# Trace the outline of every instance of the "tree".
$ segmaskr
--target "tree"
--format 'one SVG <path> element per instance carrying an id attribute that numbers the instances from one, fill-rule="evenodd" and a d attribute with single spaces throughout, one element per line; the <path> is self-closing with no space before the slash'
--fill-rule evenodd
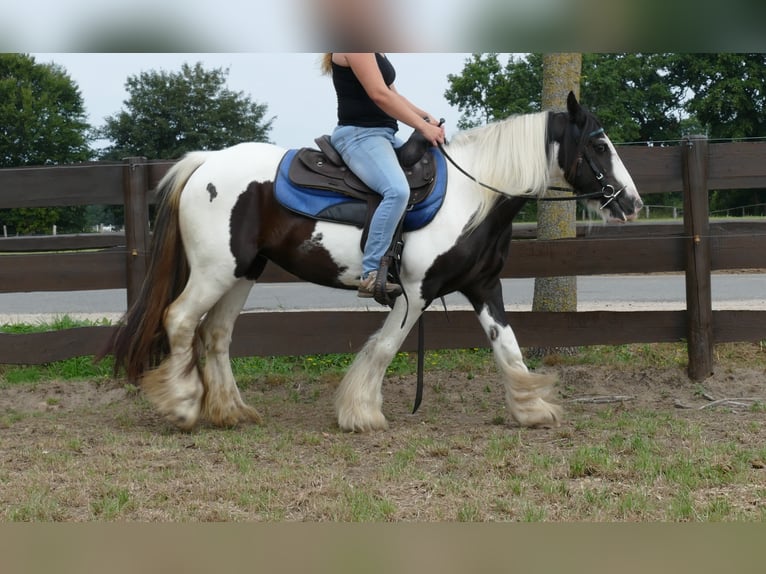
<path id="1" fill-rule="evenodd" d="M 583 104 L 597 114 L 607 128 L 610 138 L 616 143 L 643 141 L 679 140 L 693 121 L 684 117 L 682 103 L 684 93 L 683 82 L 674 82 L 669 68 L 677 56 L 669 54 L 583 54 L 580 85 Z M 467 62 L 462 75 L 449 77 L 450 87 L 445 95 L 450 102 L 457 105 L 465 113 L 460 121 L 467 125 L 501 119 L 510 112 L 517 113 L 534 110 L 534 106 L 528 103 L 526 111 L 520 102 L 541 101 L 543 69 L 542 56 L 534 54 L 512 59 L 505 68 L 500 67 L 496 53 L 485 56 L 475 55 Z M 491 97 L 482 84 L 504 87 L 498 94 L 508 93 L 516 103 L 510 106 L 497 97 Z M 680 205 L 680 196 L 676 194 L 665 194 L 652 199 L 656 203 Z M 520 220 L 536 219 L 536 206 L 531 203 L 519 216 Z"/>
<path id="2" fill-rule="evenodd" d="M 705 133 L 711 138 L 741 138 L 766 137 L 766 56 L 762 54 L 586 54 L 582 56 L 581 100 L 601 119 L 614 143 L 653 142 L 657 145 L 673 144 L 690 133 Z M 448 75 L 450 86 L 444 96 L 464 113 L 458 126 L 466 127 L 500 119 L 511 113 L 522 113 L 535 110 L 533 102 L 540 101 L 542 89 L 542 59 L 538 54 L 511 58 L 504 68 L 497 54 L 474 55 L 466 63 L 462 75 Z M 711 210 L 725 211 L 735 207 L 756 206 L 751 213 L 763 213 L 766 196 L 765 190 L 715 190 L 711 195 Z M 677 206 L 681 203 L 680 194 L 660 194 L 652 197 L 652 203 Z M 520 221 L 537 217 L 532 203 L 519 216 Z"/>
<path id="3" fill-rule="evenodd" d="M 579 97 L 579 91 L 582 57 L 580 53 L 555 53 L 543 55 L 543 85 L 541 102 L 543 109 L 554 109 L 565 110 L 567 97 L 571 90 Z M 534 282 L 533 311 L 577 311 L 577 277 L 569 277 L 537 277 Z M 576 201 L 547 202 L 538 200 L 537 221 L 537 237 L 542 240 L 546 240 L 576 237 Z M 554 182 L 555 185 L 562 185 L 566 182 Z M 537 353 L 542 354 L 541 348 Z"/>
<path id="4" fill-rule="evenodd" d="M 204 70 L 200 62 L 193 66 L 183 65 L 179 73 L 149 71 L 128 78 L 126 84 L 129 97 L 125 103 L 126 109 L 106 119 L 103 127 L 98 130 L 98 136 L 113 142 L 102 154 L 103 159 L 119 159 L 129 156 L 143 156 L 154 159 L 174 159 L 191 150 L 218 149 L 246 141 L 267 141 L 273 119 L 263 120 L 268 106 L 253 102 L 250 98 L 225 88 L 228 69 Z"/>
<path id="5" fill-rule="evenodd" d="M 688 90 L 686 108 L 710 138 L 737 139 L 766 137 L 766 54 L 741 54 L 724 53 L 720 54 L 679 54 L 670 65 L 670 76 L 675 84 L 686 86 Z M 711 195 L 711 211 L 740 214 L 764 214 L 766 202 L 766 190 L 714 190 Z"/>
<path id="6" fill-rule="evenodd" d="M 86 121 L 83 100 L 78 88 L 59 65 L 37 63 L 34 57 L 24 54 L 0 53 L 0 167 L 14 167 L 78 162 L 90 159 L 88 131 L 90 127 Z M 9 233 L 48 233 L 54 223 L 63 231 L 81 231 L 84 224 L 85 207 L 6 209 L 0 210 L 0 225 L 5 225 Z"/>
<path id="7" fill-rule="evenodd" d="M 687 88 L 685 107 L 687 112 L 696 118 L 700 125 L 706 126 L 710 138 L 742 138 L 766 136 L 766 54 L 743 54 L 722 53 L 718 54 L 677 54 L 670 63 L 669 82 Z"/>
<path id="8" fill-rule="evenodd" d="M 683 83 L 673 85 L 669 80 L 668 67 L 675 56 L 666 54 L 584 54 L 582 58 L 581 89 L 583 102 L 609 126 L 610 137 L 616 142 L 622 142 L 676 139 L 682 136 L 680 114 Z M 450 86 L 444 96 L 463 113 L 458 127 L 465 128 L 501 119 L 515 113 L 525 113 L 539 110 L 543 83 L 543 57 L 539 54 L 511 56 L 505 68 L 500 63 L 498 54 L 473 54 L 460 75 L 447 75 Z"/>
<path id="9" fill-rule="evenodd" d="M 456 105 L 463 114 L 458 123 L 458 129 L 465 129 L 505 118 L 513 114 L 528 113 L 540 110 L 540 88 L 542 80 L 542 60 L 540 55 L 532 54 L 525 57 L 510 56 L 508 61 L 503 68 L 497 53 L 473 54 L 465 64 L 460 75 L 448 74 L 450 87 L 445 93 L 445 97 L 450 104 Z"/>
<path id="10" fill-rule="evenodd" d="M 582 97 L 584 104 L 594 112 L 608 129 L 609 137 L 616 142 L 638 142 L 676 140 L 682 136 L 681 113 L 683 84 L 677 85 L 670 82 L 668 67 L 675 56 L 668 54 L 585 54 L 582 60 Z"/>

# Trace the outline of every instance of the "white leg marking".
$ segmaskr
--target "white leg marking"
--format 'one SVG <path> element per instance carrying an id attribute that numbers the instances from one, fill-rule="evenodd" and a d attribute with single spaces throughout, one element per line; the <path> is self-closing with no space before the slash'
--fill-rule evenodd
<path id="1" fill-rule="evenodd" d="M 401 326 L 407 304 L 402 295 L 397 301 L 381 329 L 371 336 L 357 355 L 336 392 L 335 406 L 339 427 L 343 430 L 354 432 L 363 432 L 386 429 L 388 424 L 382 412 L 382 383 L 388 366 L 419 316 L 423 304 L 421 300 L 414 298 L 410 300 L 406 324 Z M 411 289 L 407 292 L 416 292 Z"/>
<path id="2" fill-rule="evenodd" d="M 234 324 L 252 287 L 252 282 L 241 278 L 230 291 L 223 296 L 207 314 L 203 322 L 201 332 L 206 359 L 202 374 L 202 380 L 205 390 L 202 407 L 202 416 L 217 426 L 227 427 L 236 425 L 241 422 L 250 422 L 261 423 L 261 417 L 255 409 L 245 404 L 241 397 L 232 372 L 229 351 Z"/>
<path id="3" fill-rule="evenodd" d="M 143 390 L 161 413 L 181 429 L 192 429 L 197 422 L 201 408 L 204 390 L 198 366 L 194 361 L 194 350 L 196 329 L 203 314 L 214 304 L 230 285 L 225 286 L 211 278 L 206 274 L 192 271 L 188 282 L 183 292 L 166 310 L 164 322 L 170 345 L 170 353 L 162 362 L 158 368 L 148 372 L 141 381 Z"/>
<path id="4" fill-rule="evenodd" d="M 516 422 L 523 426 L 558 426 L 562 415 L 562 410 L 560 406 L 547 401 L 555 382 L 553 377 L 529 372 L 523 361 L 521 350 L 511 327 L 499 325 L 491 316 L 486 305 L 479 315 L 479 320 L 491 343 L 496 362 L 503 377 L 506 403 L 509 413 Z"/>

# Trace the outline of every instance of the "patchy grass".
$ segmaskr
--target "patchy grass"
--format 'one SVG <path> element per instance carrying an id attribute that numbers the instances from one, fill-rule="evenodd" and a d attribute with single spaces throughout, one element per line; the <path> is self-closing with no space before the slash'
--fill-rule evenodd
<path id="1" fill-rule="evenodd" d="M 4 369 L 0 397 L 0 521 L 342 521 L 346 522 L 431 521 L 471 522 L 616 521 L 763 521 L 766 517 L 766 400 L 739 407 L 723 404 L 705 408 L 711 398 L 766 396 L 766 361 L 762 345 L 727 345 L 716 349 L 716 375 L 699 384 L 685 377 L 682 345 L 641 345 L 618 348 L 588 348 L 576 357 L 564 357 L 536 367 L 559 375 L 558 395 L 567 413 L 561 428 L 521 429 L 510 424 L 503 403 L 503 389 L 486 350 L 436 352 L 428 354 L 423 407 L 413 416 L 415 357 L 400 353 L 384 384 L 384 411 L 392 425 L 388 431 L 365 434 L 341 433 L 334 421 L 332 394 L 351 357 L 344 355 L 234 360 L 244 399 L 262 412 L 265 425 L 223 429 L 202 426 L 190 433 L 178 432 L 159 417 L 136 388 L 105 377 L 75 377 L 86 366 L 75 362 L 10 382 Z M 591 395 L 632 397 L 609 403 L 577 402 L 573 399 Z"/>

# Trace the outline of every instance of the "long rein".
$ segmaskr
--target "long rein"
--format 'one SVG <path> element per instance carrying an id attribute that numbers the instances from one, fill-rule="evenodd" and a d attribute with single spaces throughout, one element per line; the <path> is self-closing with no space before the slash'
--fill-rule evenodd
<path id="1" fill-rule="evenodd" d="M 617 197 L 624 189 L 616 190 L 610 185 L 605 185 L 600 192 L 594 192 L 586 194 L 551 197 L 536 197 L 541 201 L 572 201 L 582 199 L 588 199 L 603 198 L 607 200 L 601 207 L 602 209 Z M 467 177 L 479 185 L 494 192 L 507 197 L 524 197 L 524 195 L 509 194 L 502 191 L 479 180 L 464 169 L 451 157 L 444 147 L 441 143 L 437 145 L 441 152 L 454 167 Z M 588 154 L 583 154 L 585 159 L 599 182 L 604 179 L 604 174 Z M 546 190 L 566 192 L 573 192 L 573 188 L 568 188 L 556 186 L 548 186 Z M 587 135 L 590 137 L 604 132 L 603 128 L 600 128 Z M 444 125 L 445 120 L 441 118 L 438 126 Z M 606 192 L 608 188 L 611 188 L 611 193 Z"/>
<path id="2" fill-rule="evenodd" d="M 509 194 L 479 180 L 463 168 L 451 157 L 442 144 L 438 144 L 438 148 L 448 161 L 459 171 L 464 175 L 477 184 L 498 194 L 508 197 L 524 197 L 524 195 L 515 195 Z M 538 200 L 545 201 L 570 201 L 582 199 L 589 199 L 593 198 L 604 197 L 604 192 L 593 192 L 588 194 L 553 197 L 537 197 Z M 547 189 L 553 191 L 572 192 L 575 191 L 571 188 L 556 186 L 548 186 Z"/>
<path id="3" fill-rule="evenodd" d="M 416 413 L 421 404 L 423 395 L 424 357 L 425 341 L 423 315 L 418 319 L 418 342 L 417 361 L 416 394 L 412 414 Z M 571 201 L 580 199 L 603 198 L 608 200 L 600 207 L 604 207 L 615 198 L 622 190 L 615 192 L 608 196 L 603 190 L 610 186 L 604 186 L 600 192 L 594 192 L 586 194 L 554 197 L 537 197 L 542 201 Z M 437 145 L 442 154 L 457 170 L 480 186 L 506 197 L 511 195 L 481 181 L 461 167 L 449 154 L 441 143 Z M 599 181 L 604 177 L 603 173 L 594 165 L 590 158 L 585 158 Z M 552 191 L 573 192 L 573 188 L 568 188 L 556 186 L 548 186 L 547 189 Z M 446 121 L 442 118 L 438 125 L 442 125 Z M 441 299 L 446 311 L 446 304 L 443 297 Z M 590 134 L 591 136 L 604 130 L 602 129 Z"/>

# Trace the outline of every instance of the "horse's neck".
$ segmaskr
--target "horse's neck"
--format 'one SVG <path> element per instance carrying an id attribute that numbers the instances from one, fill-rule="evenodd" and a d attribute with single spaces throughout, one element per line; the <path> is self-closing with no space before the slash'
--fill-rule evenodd
<path id="1" fill-rule="evenodd" d="M 476 129 L 473 133 L 469 132 L 464 137 L 456 138 L 454 156 L 460 158 L 461 166 L 475 178 L 491 186 L 499 188 L 509 195 L 518 195 L 531 192 L 536 193 L 542 192 L 547 184 L 549 173 L 548 154 L 546 137 L 548 117 L 547 113 L 537 113 L 517 116 Z"/>

